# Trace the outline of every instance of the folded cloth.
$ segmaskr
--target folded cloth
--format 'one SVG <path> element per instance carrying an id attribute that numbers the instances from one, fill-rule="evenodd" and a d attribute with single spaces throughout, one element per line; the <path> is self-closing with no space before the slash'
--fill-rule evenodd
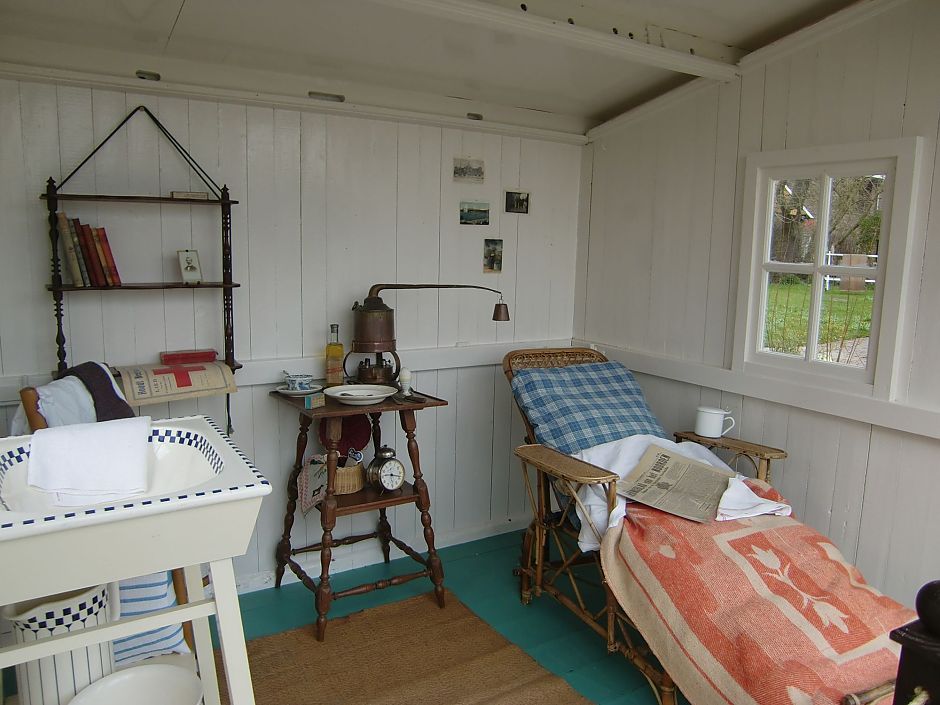
<path id="1" fill-rule="evenodd" d="M 731 470 L 719 457 L 703 446 L 692 442 L 676 443 L 651 434 L 638 434 L 590 447 L 571 455 L 576 458 L 616 473 L 622 480 L 634 469 L 649 446 L 653 444 L 679 455 L 723 469 Z M 594 523 L 602 537 L 608 528 L 618 526 L 627 512 L 627 500 L 618 493 L 613 511 L 608 515 L 606 493 L 601 485 L 585 485 L 577 493 L 589 515 L 589 520 L 579 506 L 575 508 L 581 524 L 578 542 L 582 551 L 590 551 L 599 549 L 600 541 L 589 524 Z"/>
<path id="2" fill-rule="evenodd" d="M 83 383 L 77 377 L 66 377 L 35 388 L 39 397 L 38 409 L 49 426 L 56 426 L 80 423 L 90 423 L 97 420 L 93 398 Z M 11 435 L 24 435 L 31 432 L 24 410 L 20 404 L 11 423 Z"/>
<path id="3" fill-rule="evenodd" d="M 762 498 L 753 492 L 746 484 L 743 477 L 738 476 L 729 478 L 728 487 L 721 498 L 717 512 L 716 520 L 723 521 L 766 515 L 790 516 L 792 512 L 790 505 Z"/>
<path id="4" fill-rule="evenodd" d="M 32 436 L 27 480 L 30 486 L 55 494 L 55 503 L 59 506 L 77 506 L 119 499 L 143 493 L 147 488 L 151 417 L 146 416 L 95 423 L 78 424 L 38 430 Z"/>
<path id="5" fill-rule="evenodd" d="M 108 368 L 100 362 L 89 361 L 75 366 L 66 370 L 58 379 L 63 380 L 73 376 L 82 382 L 93 400 L 97 421 L 104 421 L 133 417 L 134 413 L 116 383 Z"/>

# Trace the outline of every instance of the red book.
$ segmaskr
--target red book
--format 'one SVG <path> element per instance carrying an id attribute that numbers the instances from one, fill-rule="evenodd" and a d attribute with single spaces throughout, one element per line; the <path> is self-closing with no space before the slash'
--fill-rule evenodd
<path id="1" fill-rule="evenodd" d="M 94 245 L 85 229 L 87 226 L 83 226 L 79 219 L 76 218 L 71 220 L 75 227 L 77 237 L 82 256 L 89 279 L 89 286 L 102 286 L 95 275 L 93 261 L 97 261 Z M 95 252 L 95 257 L 91 256 Z"/>
<path id="2" fill-rule="evenodd" d="M 161 364 L 165 365 L 186 364 L 215 361 L 217 358 L 217 352 L 212 349 L 185 349 L 187 350 L 164 351 L 159 354 Z"/>
<path id="3" fill-rule="evenodd" d="M 86 264 L 94 286 L 101 287 L 109 286 L 97 251 L 91 226 L 86 224 L 81 224 L 82 236 L 83 243 L 82 248 L 83 252 L 86 256 Z"/>
<path id="4" fill-rule="evenodd" d="M 111 285 L 116 286 L 120 286 L 122 282 L 118 273 L 116 265 L 105 228 L 101 227 L 95 229 L 97 237 L 96 241 L 105 271 L 106 277 Z"/>

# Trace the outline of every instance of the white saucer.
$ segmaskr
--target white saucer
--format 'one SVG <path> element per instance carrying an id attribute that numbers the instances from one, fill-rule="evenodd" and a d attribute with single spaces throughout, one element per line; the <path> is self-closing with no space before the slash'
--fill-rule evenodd
<path id="1" fill-rule="evenodd" d="M 274 390 L 286 396 L 295 397 L 305 396 L 319 392 L 323 390 L 322 386 L 315 385 L 308 390 L 289 390 L 287 385 L 280 385 Z"/>
<path id="2" fill-rule="evenodd" d="M 348 384 L 325 388 L 324 394 L 343 404 L 359 406 L 369 405 L 378 403 L 398 392 L 398 388 L 382 385 L 354 384 Z"/>

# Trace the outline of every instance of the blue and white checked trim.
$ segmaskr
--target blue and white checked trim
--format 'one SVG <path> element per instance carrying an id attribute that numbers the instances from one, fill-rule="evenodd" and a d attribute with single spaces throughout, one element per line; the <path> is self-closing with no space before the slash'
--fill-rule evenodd
<path id="1" fill-rule="evenodd" d="M 42 522 L 51 522 L 57 519 L 70 519 L 81 516 L 112 512 L 119 508 L 124 509 L 174 501 L 182 501 L 192 497 L 202 497 L 208 494 L 220 494 L 259 486 L 269 486 L 270 484 L 253 463 L 231 440 L 211 418 L 203 416 L 208 425 L 213 428 L 236 455 L 244 461 L 256 479 L 256 482 L 224 488 L 185 493 L 174 496 L 122 502 L 118 504 L 67 512 L 61 515 L 46 516 L 41 519 L 30 519 L 13 522 L 2 522 L 3 518 L 0 514 L 0 530 Z M 161 443 L 165 442 L 193 446 L 205 456 L 216 475 L 222 471 L 223 460 L 207 438 L 194 431 L 154 428 L 148 441 Z M 8 470 L 29 458 L 29 447 L 18 447 L 0 455 L 0 493 Z M 0 494 L 0 503 L 6 511 L 11 511 L 2 499 Z"/>
<path id="2" fill-rule="evenodd" d="M 533 426 L 537 442 L 569 454 L 603 443 L 638 434 L 648 434 L 666 438 L 665 432 L 649 408 L 634 375 L 618 362 L 601 362 L 550 368 L 532 368 L 519 370 L 514 374 L 511 385 L 515 398 Z"/>
<path id="3" fill-rule="evenodd" d="M 76 623 L 80 623 L 79 628 L 84 628 L 85 621 L 90 617 L 95 615 L 108 608 L 108 591 L 106 586 L 102 585 L 90 596 L 77 604 L 49 610 L 21 620 L 17 619 L 12 620 L 20 629 L 30 631 L 38 635 L 42 630 L 51 632 L 63 626 L 70 631 Z"/>

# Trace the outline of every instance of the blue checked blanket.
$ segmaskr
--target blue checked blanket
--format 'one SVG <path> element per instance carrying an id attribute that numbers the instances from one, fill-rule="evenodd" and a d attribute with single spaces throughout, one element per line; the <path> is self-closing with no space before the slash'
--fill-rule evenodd
<path id="1" fill-rule="evenodd" d="M 537 442 L 569 454 L 603 443 L 638 434 L 649 434 L 666 438 L 665 432 L 649 408 L 634 375 L 617 361 L 574 365 L 557 368 L 533 368 L 520 370 L 514 374 L 511 385 L 515 398 L 533 426 Z"/>

